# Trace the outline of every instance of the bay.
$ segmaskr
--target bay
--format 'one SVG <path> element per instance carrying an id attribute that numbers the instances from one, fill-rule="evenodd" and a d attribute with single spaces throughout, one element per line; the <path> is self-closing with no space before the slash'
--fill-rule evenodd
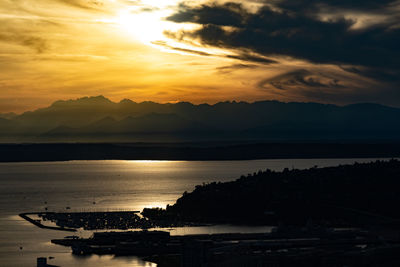
<path id="1" fill-rule="evenodd" d="M 46 208 L 50 211 L 68 211 L 141 210 L 145 207 L 164 207 L 168 204 L 173 204 L 184 192 L 193 190 L 196 185 L 217 181 L 233 181 L 242 175 L 268 169 L 279 171 L 285 168 L 310 168 L 315 166 L 322 167 L 373 161 L 377 159 L 280 159 L 278 160 L 217 161 L 124 161 L 120 160 L 90 161 L 0 163 L 0 266 L 36 266 L 36 257 L 55 257 L 48 262 L 60 266 L 81 266 L 86 267 L 127 266 L 131 267 L 146 266 L 155 266 L 155 264 L 145 262 L 136 257 L 93 256 L 79 257 L 72 255 L 69 248 L 54 245 L 50 243 L 51 239 L 64 237 L 68 233 L 38 228 L 20 218 L 18 214 L 23 212 L 42 211 Z M 271 227 L 254 227 L 222 225 L 208 227 L 186 227 L 170 230 L 172 234 L 214 233 L 231 232 L 253 232 L 270 231 Z M 80 230 L 79 234 L 86 236 L 92 232 Z"/>

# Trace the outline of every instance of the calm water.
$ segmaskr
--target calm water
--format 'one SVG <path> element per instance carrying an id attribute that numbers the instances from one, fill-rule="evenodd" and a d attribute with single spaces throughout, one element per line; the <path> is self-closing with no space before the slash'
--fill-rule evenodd
<path id="1" fill-rule="evenodd" d="M 183 192 L 193 190 L 195 185 L 215 181 L 228 181 L 233 180 L 244 174 L 266 169 L 281 170 L 286 167 L 303 169 L 317 165 L 321 167 L 358 162 L 368 162 L 376 159 L 287 159 L 285 160 L 222 161 L 83 161 L 32 163 L 0 163 L 0 266 L 36 266 L 36 258 L 42 256 L 47 257 L 51 256 L 56 257 L 48 263 L 63 266 L 101 267 L 106 266 L 156 266 L 153 264 L 144 262 L 135 257 L 120 257 L 104 256 L 76 257 L 71 254 L 69 248 L 52 245 L 49 240 L 67 236 L 68 233 L 37 228 L 16 215 L 22 212 L 43 211 L 46 206 L 51 211 L 64 211 L 68 205 L 72 211 L 89 210 L 141 210 L 145 207 L 164 207 L 168 204 L 173 204 L 177 198 L 181 196 Z M 209 228 L 205 227 L 181 228 L 172 230 L 171 234 L 176 234 L 232 232 L 253 232 L 268 231 L 271 227 L 238 227 L 221 225 Z M 83 235 L 88 235 L 88 232 L 79 232 Z"/>

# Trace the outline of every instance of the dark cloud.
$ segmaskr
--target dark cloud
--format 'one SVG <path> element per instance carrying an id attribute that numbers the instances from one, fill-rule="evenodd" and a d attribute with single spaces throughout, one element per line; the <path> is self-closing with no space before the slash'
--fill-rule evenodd
<path id="1" fill-rule="evenodd" d="M 316 10 L 324 6 L 340 8 L 344 9 L 357 10 L 373 10 L 385 8 L 387 6 L 396 2 L 398 0 L 303 0 L 299 1 L 287 0 L 274 0 L 270 1 L 263 1 L 273 3 L 281 8 L 288 10 L 295 10 L 296 12 L 300 11 L 309 10 Z"/>
<path id="2" fill-rule="evenodd" d="M 368 84 L 368 82 L 361 83 L 334 71 L 328 74 L 323 70 L 320 71 L 315 69 L 308 70 L 304 69 L 297 69 L 272 77 L 260 80 L 256 85 L 262 90 L 267 91 L 276 97 L 290 101 L 296 100 L 326 103 L 349 104 L 360 102 L 379 103 L 394 106 L 399 106 L 400 92 L 399 87 L 384 86 L 376 87 L 376 84 Z"/>
<path id="3" fill-rule="evenodd" d="M 338 79 L 331 77 L 325 75 L 320 73 L 315 73 L 302 69 L 298 69 L 300 70 L 291 71 L 274 77 L 261 80 L 257 85 L 260 88 L 266 88 L 267 85 L 270 85 L 277 89 L 284 90 L 288 88 L 298 87 L 319 88 L 343 88 Z"/>
<path id="4" fill-rule="evenodd" d="M 221 13 L 217 20 L 214 13 L 224 9 L 226 5 L 213 9 L 214 5 L 180 11 L 168 19 L 175 21 L 195 22 L 203 25 L 202 29 L 186 34 L 199 38 L 205 43 L 211 45 L 236 48 L 246 48 L 265 55 L 284 55 L 308 60 L 318 63 L 342 63 L 374 66 L 399 67 L 400 50 L 397 48 L 400 43 L 400 29 L 389 30 L 385 27 L 378 27 L 356 31 L 350 29 L 355 22 L 343 19 L 334 21 L 321 21 L 304 15 L 300 13 L 276 12 L 266 6 L 254 14 L 244 12 L 243 8 L 238 7 L 234 10 L 229 9 Z M 226 23 L 232 20 L 230 14 L 225 22 L 222 17 L 227 13 L 235 13 L 242 19 L 236 19 L 232 24 Z M 227 30 L 220 26 L 234 26 L 235 29 Z M 180 19 L 176 19 L 176 14 Z"/>
<path id="5" fill-rule="evenodd" d="M 399 81 L 399 72 L 395 70 L 386 69 L 368 68 L 350 66 L 348 67 L 344 66 L 340 66 L 343 70 L 347 72 L 357 74 L 366 77 L 372 78 L 372 79 L 390 83 L 394 82 L 395 83 Z"/>
<path id="6" fill-rule="evenodd" d="M 181 6 L 178 12 L 166 19 L 176 22 L 189 22 L 201 24 L 201 28 L 195 31 L 179 33 L 183 36 L 200 39 L 204 44 L 218 47 L 250 51 L 266 57 L 287 56 L 319 64 L 330 64 L 356 66 L 362 66 L 365 70 L 359 73 L 375 79 L 399 77 L 400 71 L 400 28 L 386 23 L 360 29 L 354 29 L 355 20 L 340 18 L 322 20 L 314 13 L 305 12 L 305 10 L 313 10 L 325 5 L 355 10 L 371 10 L 383 8 L 389 9 L 395 1 L 383 0 L 352 1 L 338 0 L 305 0 L 299 1 L 278 0 L 270 1 L 256 12 L 247 11 L 242 5 L 232 3 L 203 5 L 196 7 Z M 399 20 L 391 23 L 399 23 Z M 226 26 L 230 26 L 227 30 Z"/>
<path id="7" fill-rule="evenodd" d="M 217 56 L 235 59 L 246 61 L 251 61 L 260 63 L 265 64 L 269 64 L 276 63 L 276 61 L 266 58 L 265 57 L 251 54 L 247 54 L 244 52 L 240 52 L 239 54 L 233 55 L 222 55 L 212 54 L 205 52 L 197 50 L 177 47 L 172 46 L 163 41 L 153 41 L 152 43 L 156 45 L 162 46 L 169 49 L 177 51 L 182 52 L 204 56 Z"/>
<path id="8" fill-rule="evenodd" d="M 221 5 L 214 4 L 208 5 L 203 5 L 199 7 L 194 7 L 192 8 L 183 4 L 180 5 L 180 10 L 176 13 L 166 19 L 175 22 L 191 22 L 201 24 L 210 24 L 228 26 L 242 26 L 243 17 L 246 15 L 246 11 L 242 7 L 242 5 L 235 3 L 226 3 Z"/>
<path id="9" fill-rule="evenodd" d="M 257 55 L 250 54 L 243 52 L 237 55 L 228 55 L 225 57 L 236 59 L 246 61 L 250 61 L 265 64 L 270 64 L 277 63 L 277 61 L 261 56 Z"/>

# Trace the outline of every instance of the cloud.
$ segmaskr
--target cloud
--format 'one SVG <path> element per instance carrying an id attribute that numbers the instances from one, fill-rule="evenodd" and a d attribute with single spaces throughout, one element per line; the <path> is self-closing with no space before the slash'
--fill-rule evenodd
<path id="1" fill-rule="evenodd" d="M 15 48 L 19 46 L 28 47 L 36 53 L 41 54 L 47 52 L 51 48 L 50 35 L 48 35 L 46 31 L 59 31 L 63 29 L 62 25 L 55 21 L 50 20 L 46 18 L 42 18 L 30 16 L 25 16 L 11 15 L 5 18 L 0 18 L 0 46 L 8 46 L 6 50 L 2 47 L 4 51 L 11 53 L 15 52 Z"/>
<path id="2" fill-rule="evenodd" d="M 259 66 L 252 64 L 233 64 L 226 66 L 218 67 L 217 70 L 222 73 L 229 73 L 236 70 L 245 69 L 251 69 L 256 68 Z"/>
<path id="3" fill-rule="evenodd" d="M 346 0 L 302 0 L 298 1 L 288 0 L 274 0 L 270 1 L 263 1 L 266 2 L 272 2 L 277 6 L 284 9 L 289 10 L 294 10 L 300 12 L 306 10 L 318 10 L 322 7 L 326 6 L 354 10 L 372 10 L 383 9 L 389 5 L 394 4 L 398 1 L 396 0 L 354 0 L 350 1 Z"/>
<path id="4" fill-rule="evenodd" d="M 398 102 L 400 95 L 399 87 L 385 86 L 384 83 L 375 82 L 358 74 L 344 71 L 337 67 L 323 68 L 316 66 L 309 66 L 308 69 L 297 68 L 271 76 L 267 71 L 265 74 L 266 78 L 262 78 L 255 84 L 261 91 L 270 93 L 277 99 L 283 99 L 286 101 L 301 101 L 327 103 L 350 104 L 359 102 L 382 103 L 388 105 L 399 106 Z"/>
<path id="5" fill-rule="evenodd" d="M 221 55 L 217 54 L 213 54 L 199 50 L 176 47 L 170 45 L 163 41 L 153 41 L 152 44 L 164 47 L 165 48 L 175 51 L 198 55 L 203 56 L 207 56 L 222 57 L 240 60 L 243 61 L 251 61 L 260 63 L 264 64 L 268 64 L 277 63 L 276 61 L 262 56 L 250 53 L 247 53 L 243 51 L 239 51 L 239 53 L 235 54 Z"/>
<path id="6" fill-rule="evenodd" d="M 220 5 L 214 3 L 210 5 L 202 5 L 198 7 L 191 7 L 181 4 L 178 12 L 166 18 L 170 21 L 177 22 L 191 22 L 201 24 L 211 24 L 223 26 L 241 26 L 242 24 L 243 16 L 245 15 L 245 11 L 241 4 L 235 3 L 227 3 Z"/>
<path id="7" fill-rule="evenodd" d="M 166 19 L 178 23 L 195 23 L 202 26 L 196 30 L 179 32 L 177 39 L 190 39 L 199 40 L 203 45 L 238 51 L 250 56 L 253 52 L 256 57 L 240 58 L 247 61 L 256 62 L 265 59 L 272 61 L 267 63 L 277 63 L 276 61 L 300 60 L 313 65 L 320 65 L 321 73 L 324 73 L 324 65 L 337 65 L 350 74 L 356 74 L 355 79 L 369 78 L 379 82 L 381 87 L 390 88 L 400 88 L 400 48 L 400 1 L 386 0 L 349 1 L 345 0 L 271 0 L 267 1 L 257 1 L 263 3 L 257 11 L 247 9 L 245 3 L 249 2 L 219 4 L 214 2 L 197 6 L 180 5 L 178 11 Z M 334 79 L 327 84 L 318 82 L 315 77 L 306 79 L 309 75 L 299 71 L 285 74 L 279 78 L 284 81 L 264 81 L 275 84 L 275 88 L 281 89 L 294 85 L 313 88 L 334 87 L 339 85 Z M 261 82 L 258 87 L 263 87 Z"/>
<path id="8" fill-rule="evenodd" d="M 347 72 L 356 74 L 376 80 L 389 83 L 395 83 L 399 81 L 399 75 L 398 70 L 383 69 L 371 68 L 360 67 L 348 66 L 340 66 L 340 68 Z"/>
<path id="9" fill-rule="evenodd" d="M 295 13 L 284 11 L 280 12 L 274 11 L 266 6 L 253 14 L 244 10 L 239 4 L 235 4 L 235 10 L 227 4 L 219 6 L 215 4 L 208 6 L 204 5 L 196 8 L 185 7 L 167 19 L 177 22 L 189 22 L 203 24 L 202 29 L 185 33 L 195 38 L 199 38 L 203 43 L 220 47 L 239 48 L 245 48 L 266 55 L 283 55 L 307 60 L 317 63 L 341 63 L 371 66 L 399 67 L 399 60 L 400 52 L 397 46 L 400 42 L 400 29 L 388 30 L 386 26 L 372 28 L 357 32 L 350 29 L 354 22 L 349 20 L 323 21 L 305 15 L 299 12 Z M 236 27 L 232 30 L 226 30 L 221 26 L 229 26 Z M 236 17 L 230 14 L 235 13 Z"/>
<path id="10" fill-rule="evenodd" d="M 225 57 L 236 59 L 245 61 L 249 61 L 266 64 L 270 64 L 277 63 L 277 61 L 271 59 L 258 55 L 257 55 L 250 53 L 242 52 L 237 55 L 228 55 Z"/>
<path id="11" fill-rule="evenodd" d="M 65 4 L 75 7 L 83 9 L 95 10 L 99 10 L 102 9 L 103 5 L 103 2 L 94 0 L 56 0 L 58 1 Z"/>
<path id="12" fill-rule="evenodd" d="M 304 69 L 300 69 L 292 71 L 269 78 L 261 80 L 257 85 L 260 88 L 265 88 L 267 84 L 277 88 L 275 89 L 285 90 L 291 87 L 300 87 L 323 88 L 343 88 L 344 86 L 340 84 L 338 79 L 319 73 L 314 73 Z"/>
<path id="13" fill-rule="evenodd" d="M 192 40 L 204 45 L 232 51 L 239 55 L 256 55 L 256 57 L 241 58 L 250 64 L 258 64 L 260 59 L 272 60 L 274 64 L 265 68 L 265 76 L 253 84 L 261 91 L 275 95 L 277 99 L 299 99 L 317 101 L 328 103 L 377 102 L 398 106 L 400 89 L 400 30 L 400 0 L 368 0 L 364 1 L 330 0 L 268 0 L 260 1 L 246 0 L 233 3 L 209 2 L 194 6 L 181 4 L 175 13 L 166 19 L 178 23 L 194 23 L 199 25 L 195 30 L 179 31 L 176 35 L 178 41 Z M 246 68 L 217 69 L 221 73 L 230 73 L 234 70 Z M 258 9 L 248 8 L 251 3 L 258 3 Z M 260 67 L 253 71 L 258 73 L 264 68 Z M 171 32 L 169 37 L 175 36 Z"/>
<path id="14" fill-rule="evenodd" d="M 42 38 L 36 36 L 21 34 L 0 32 L 0 41 L 13 43 L 32 48 L 33 49 L 38 53 L 42 53 L 46 50 L 48 46 L 46 40 Z"/>
<path id="15" fill-rule="evenodd" d="M 152 44 L 156 45 L 172 50 L 185 53 L 198 55 L 205 56 L 214 56 L 214 55 L 209 53 L 197 50 L 184 48 L 176 47 L 170 45 L 163 41 L 153 41 Z"/>

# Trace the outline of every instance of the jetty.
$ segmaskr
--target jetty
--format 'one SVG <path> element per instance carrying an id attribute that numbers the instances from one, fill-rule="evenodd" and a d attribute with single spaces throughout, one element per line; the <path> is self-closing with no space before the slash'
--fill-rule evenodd
<path id="1" fill-rule="evenodd" d="M 57 226 L 52 226 L 44 225 L 42 222 L 42 220 L 36 220 L 29 217 L 31 215 L 35 215 L 40 217 L 40 216 L 44 214 L 41 212 L 33 212 L 29 213 L 20 213 L 19 216 L 27 221 L 40 228 L 52 230 L 67 231 L 71 232 L 75 232 L 77 231 L 76 229 L 63 227 Z"/>

